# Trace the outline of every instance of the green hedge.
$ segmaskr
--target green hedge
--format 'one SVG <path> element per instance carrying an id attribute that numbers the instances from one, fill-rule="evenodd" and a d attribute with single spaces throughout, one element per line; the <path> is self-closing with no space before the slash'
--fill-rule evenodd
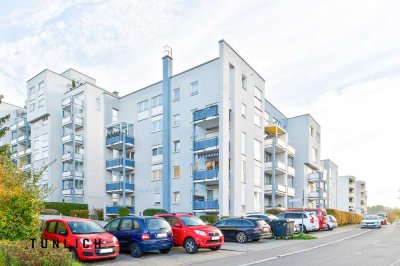
<path id="1" fill-rule="evenodd" d="M 363 218 L 362 217 L 362 216 L 353 212 L 349 212 L 333 209 L 328 209 L 326 210 L 329 215 L 333 215 L 337 220 L 338 225 L 356 224 L 360 224 Z"/>
<path id="2" fill-rule="evenodd" d="M 56 265 L 65 266 L 82 265 L 78 262 L 73 261 L 70 252 L 60 244 L 59 248 L 52 248 L 52 242 L 47 242 L 47 248 L 41 248 L 40 240 L 39 239 L 35 241 L 34 249 L 31 241 L 6 241 L 4 240 L 0 241 L 0 265 L 15 265 L 34 266 L 38 265 L 45 266 L 49 266 Z"/>
<path id="3" fill-rule="evenodd" d="M 53 209 L 46 209 L 42 211 L 41 210 L 40 214 L 45 215 L 58 215 L 61 213 L 57 210 Z"/>
<path id="4" fill-rule="evenodd" d="M 95 220 L 98 220 L 103 221 L 104 219 L 104 210 L 102 209 L 93 209 L 92 212 L 95 217 L 94 216 Z"/>
<path id="5" fill-rule="evenodd" d="M 206 223 L 209 224 L 211 224 L 211 225 L 216 223 L 218 221 L 218 217 L 215 215 L 205 215 L 198 217 Z"/>
<path id="6" fill-rule="evenodd" d="M 281 213 L 285 211 L 286 210 L 280 209 L 265 209 L 265 213 L 272 214 L 276 215 Z"/>
<path id="7" fill-rule="evenodd" d="M 88 210 L 88 204 L 71 203 L 61 202 L 45 202 L 45 209 L 53 209 L 57 210 L 62 214 L 67 216 L 71 216 L 70 211 L 75 210 Z"/>
<path id="8" fill-rule="evenodd" d="M 71 210 L 70 212 L 70 216 L 82 218 L 86 218 L 87 219 L 89 218 L 89 214 L 88 210 Z"/>
<path id="9" fill-rule="evenodd" d="M 120 208 L 119 209 L 119 216 L 121 217 L 125 216 L 129 216 L 130 212 L 130 209 L 126 207 L 122 207 Z"/>
<path id="10" fill-rule="evenodd" d="M 149 208 L 151 209 L 147 209 L 143 211 L 143 216 L 152 216 L 158 214 L 167 213 L 167 211 L 163 209 L 155 209 Z"/>

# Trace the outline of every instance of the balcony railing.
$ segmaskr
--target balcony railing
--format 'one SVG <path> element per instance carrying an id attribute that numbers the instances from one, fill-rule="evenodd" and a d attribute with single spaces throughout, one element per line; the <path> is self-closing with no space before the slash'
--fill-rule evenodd
<path id="1" fill-rule="evenodd" d="M 194 141 L 193 146 L 194 151 L 202 150 L 205 149 L 214 147 L 218 147 L 218 137 L 214 137 L 212 138 L 204 139 L 202 140 Z"/>
<path id="2" fill-rule="evenodd" d="M 62 194 L 65 196 L 69 196 L 73 195 L 73 189 L 71 188 L 67 189 L 63 189 L 62 191 Z M 84 190 L 82 189 L 75 189 L 75 195 L 79 196 L 83 196 L 84 194 Z"/>
<path id="3" fill-rule="evenodd" d="M 115 159 L 107 160 L 106 163 L 106 168 L 109 170 L 114 169 L 118 170 L 116 169 L 122 170 L 123 164 L 123 159 L 121 158 L 117 158 Z M 125 167 L 128 168 L 134 168 L 134 161 L 129 159 L 125 159 Z M 122 169 L 119 169 L 120 168 Z"/>
<path id="4" fill-rule="evenodd" d="M 62 126 L 66 126 L 71 124 L 72 122 L 72 118 L 71 116 L 67 116 L 67 117 L 62 118 Z M 83 118 L 78 116 L 75 116 L 74 123 L 78 126 L 83 126 Z"/>
<path id="5" fill-rule="evenodd" d="M 317 191 L 313 191 L 308 193 L 308 198 L 313 199 L 318 199 L 319 197 L 319 192 Z M 327 195 L 327 193 L 325 192 L 321 192 L 320 196 L 322 200 L 323 199 L 326 199 Z"/>
<path id="6" fill-rule="evenodd" d="M 62 137 L 62 142 L 63 144 L 72 142 L 74 139 L 73 134 L 68 134 Z M 81 135 L 75 135 L 75 140 L 76 144 L 80 144 L 83 143 L 83 136 Z"/>
<path id="7" fill-rule="evenodd" d="M 111 136 L 106 138 L 106 145 L 112 145 L 123 141 L 123 135 L 117 135 L 115 136 Z M 134 143 L 134 138 L 131 136 L 125 136 L 125 143 L 133 145 Z"/>
<path id="8" fill-rule="evenodd" d="M 193 121 L 197 121 L 206 119 L 210 117 L 213 117 L 218 116 L 218 107 L 216 104 L 215 106 L 209 107 L 204 109 L 198 110 L 193 113 Z"/>
<path id="9" fill-rule="evenodd" d="M 193 204 L 193 209 L 196 210 L 215 210 L 219 209 L 219 201 L 217 200 L 206 200 L 204 201 L 194 201 Z"/>
<path id="10" fill-rule="evenodd" d="M 70 96 L 68 97 L 63 99 L 62 102 L 62 106 L 64 107 L 69 105 L 72 104 L 72 96 Z M 82 105 L 83 105 L 83 101 L 75 98 L 74 100 L 75 104 Z"/>
<path id="11" fill-rule="evenodd" d="M 194 171 L 193 175 L 193 179 L 196 181 L 206 181 L 210 179 L 217 179 L 218 177 L 218 169 L 212 169 L 210 170 L 202 170 Z"/>
<path id="12" fill-rule="evenodd" d="M 123 190 L 123 183 L 122 181 L 119 181 L 115 182 L 110 182 L 106 183 L 106 192 L 110 193 L 111 192 L 118 192 L 118 191 L 122 192 Z M 125 182 L 125 191 L 129 191 L 133 192 L 134 190 L 134 184 L 129 182 Z"/>
<path id="13" fill-rule="evenodd" d="M 11 131 L 15 131 L 17 129 L 17 125 L 18 124 L 15 123 L 11 124 L 10 129 Z"/>
<path id="14" fill-rule="evenodd" d="M 106 215 L 118 215 L 119 213 L 119 209 L 123 207 L 121 206 L 106 206 Z M 126 206 L 130 211 L 130 213 L 128 214 L 133 215 L 134 213 L 134 207 L 132 206 Z"/>
<path id="15" fill-rule="evenodd" d="M 64 161 L 68 160 L 72 160 L 73 158 L 72 153 L 66 153 L 62 155 L 62 160 Z M 83 159 L 83 154 L 77 153 L 75 153 L 75 160 L 78 161 L 82 161 Z"/>
<path id="16" fill-rule="evenodd" d="M 83 178 L 83 172 L 75 170 L 76 171 L 67 170 L 63 172 L 62 173 L 62 177 L 65 179 L 72 179 L 74 176 L 74 174 L 76 178 Z"/>

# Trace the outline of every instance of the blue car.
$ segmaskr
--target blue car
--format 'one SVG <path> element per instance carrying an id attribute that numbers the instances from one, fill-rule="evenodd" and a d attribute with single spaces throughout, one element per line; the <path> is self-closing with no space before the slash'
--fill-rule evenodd
<path id="1" fill-rule="evenodd" d="M 167 254 L 173 246 L 172 230 L 169 224 L 165 219 L 157 217 L 142 217 L 130 216 L 128 217 L 123 217 L 115 218 L 105 226 L 106 230 L 117 238 L 120 244 L 120 248 L 123 250 L 129 250 L 132 256 L 136 258 L 141 257 L 144 252 L 158 250 L 163 254 Z"/>

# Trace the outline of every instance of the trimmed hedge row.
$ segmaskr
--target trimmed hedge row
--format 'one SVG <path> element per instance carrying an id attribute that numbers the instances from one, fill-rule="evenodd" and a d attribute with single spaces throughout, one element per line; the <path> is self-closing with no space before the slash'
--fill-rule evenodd
<path id="1" fill-rule="evenodd" d="M 338 225 L 356 224 L 360 224 L 363 218 L 362 216 L 353 212 L 349 212 L 333 209 L 326 209 L 326 210 L 329 215 L 333 215 L 337 220 Z"/>
<path id="2" fill-rule="evenodd" d="M 45 202 L 45 209 L 53 209 L 58 211 L 62 214 L 68 216 L 72 216 L 70 212 L 73 210 L 88 210 L 88 204 L 71 203 L 61 202 Z"/>
<path id="3" fill-rule="evenodd" d="M 218 220 L 218 216 L 214 215 L 205 215 L 198 217 L 207 224 L 211 224 L 211 225 L 216 223 Z"/>
<path id="4" fill-rule="evenodd" d="M 70 212 L 70 216 L 78 217 L 80 218 L 84 218 L 88 219 L 89 218 L 89 214 L 88 210 L 71 210 Z"/>
<path id="5" fill-rule="evenodd" d="M 167 211 L 163 209 L 159 209 L 152 208 L 148 209 L 145 209 L 143 212 L 143 216 L 154 216 L 152 215 L 167 213 Z"/>
<path id="6" fill-rule="evenodd" d="M 281 213 L 285 211 L 286 210 L 280 209 L 265 209 L 265 213 L 272 214 L 276 215 Z"/>

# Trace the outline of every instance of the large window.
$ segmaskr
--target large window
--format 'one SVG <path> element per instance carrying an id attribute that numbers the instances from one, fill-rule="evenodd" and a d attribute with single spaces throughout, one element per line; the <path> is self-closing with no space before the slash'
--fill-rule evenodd
<path id="1" fill-rule="evenodd" d="M 155 169 L 157 170 L 152 170 L 152 177 L 151 181 L 158 181 L 162 180 L 162 176 L 163 174 L 162 169 Z"/>
<path id="2" fill-rule="evenodd" d="M 119 110 L 113 108 L 112 111 L 112 123 L 114 123 L 118 121 Z"/>
<path id="3" fill-rule="evenodd" d="M 254 118 L 254 124 L 258 126 L 258 127 L 262 127 L 262 120 L 261 111 L 257 109 L 255 109 Z"/>
<path id="4" fill-rule="evenodd" d="M 163 130 L 163 120 L 161 119 L 153 121 L 152 122 L 152 132 L 157 132 Z"/>
<path id="5" fill-rule="evenodd" d="M 246 162 L 247 161 L 243 160 L 241 162 L 241 182 L 244 183 L 246 182 Z"/>
<path id="6" fill-rule="evenodd" d="M 44 99 L 39 99 L 38 104 L 38 108 L 40 108 L 44 106 Z"/>
<path id="7" fill-rule="evenodd" d="M 32 98 L 35 96 L 35 87 L 34 86 L 30 88 L 29 89 L 29 97 Z"/>
<path id="8" fill-rule="evenodd" d="M 177 114 L 173 116 L 173 127 L 179 127 L 180 125 L 180 114 Z"/>
<path id="9" fill-rule="evenodd" d="M 246 155 L 246 134 L 247 133 L 243 132 L 241 134 L 241 150 L 242 154 Z"/>
<path id="10" fill-rule="evenodd" d="M 173 151 L 176 152 L 180 152 L 180 140 L 175 140 L 173 143 Z"/>
<path id="11" fill-rule="evenodd" d="M 145 100 L 143 101 L 138 103 L 138 111 L 136 112 L 140 113 L 148 110 L 149 108 L 149 100 Z"/>
<path id="12" fill-rule="evenodd" d="M 156 205 L 160 205 L 161 203 L 161 198 L 160 193 L 155 193 L 154 196 L 154 204 Z"/>
<path id="13" fill-rule="evenodd" d="M 163 96 L 161 95 L 157 96 L 152 98 L 152 108 L 159 107 L 157 106 L 162 106 L 163 104 Z"/>
<path id="14" fill-rule="evenodd" d="M 242 102 L 241 109 L 241 113 L 242 117 L 246 118 L 247 110 L 247 106 L 243 103 Z"/>
<path id="15" fill-rule="evenodd" d="M 318 155 L 318 150 L 314 147 L 312 147 L 312 161 L 315 163 L 317 163 Z"/>
<path id="16" fill-rule="evenodd" d="M 262 186 L 262 172 L 261 168 L 262 169 L 260 165 L 255 165 L 254 168 L 254 185 L 260 187 Z"/>
<path id="17" fill-rule="evenodd" d="M 314 135 L 314 130 L 313 126 L 310 125 L 309 128 L 309 135 L 312 136 Z"/>
<path id="18" fill-rule="evenodd" d="M 254 156 L 255 160 L 257 160 L 261 162 L 261 147 L 262 149 L 261 142 L 259 140 L 255 139 L 254 140 Z"/>
<path id="19" fill-rule="evenodd" d="M 38 90 L 38 94 L 39 96 L 43 94 L 44 92 L 44 81 L 41 81 L 38 85 L 39 89 Z"/>
<path id="20" fill-rule="evenodd" d="M 174 168 L 174 178 L 179 178 L 180 176 L 180 166 L 174 166 L 173 170 Z"/>
<path id="21" fill-rule="evenodd" d="M 96 110 L 100 111 L 101 109 L 101 98 L 97 96 L 95 102 L 95 106 Z"/>
<path id="22" fill-rule="evenodd" d="M 29 111 L 31 111 L 31 112 L 35 110 L 35 102 L 31 102 L 29 106 Z"/>
<path id="23" fill-rule="evenodd" d="M 156 146 L 158 147 L 153 147 L 152 150 L 152 156 L 163 155 L 163 147 L 161 146 Z"/>
<path id="24" fill-rule="evenodd" d="M 173 101 L 179 101 L 180 99 L 180 88 L 176 88 L 175 90 L 174 88 L 173 95 Z"/>
<path id="25" fill-rule="evenodd" d="M 198 81 L 196 81 L 190 84 L 190 93 L 191 95 L 195 95 L 198 94 Z"/>
<path id="26" fill-rule="evenodd" d="M 260 90 L 256 87 L 255 88 L 255 96 L 254 100 L 255 104 L 255 107 L 261 111 L 262 109 L 262 91 Z"/>
<path id="27" fill-rule="evenodd" d="M 173 203 L 175 204 L 179 204 L 181 200 L 181 195 L 179 191 L 175 192 L 173 192 L 174 200 L 173 198 Z"/>

